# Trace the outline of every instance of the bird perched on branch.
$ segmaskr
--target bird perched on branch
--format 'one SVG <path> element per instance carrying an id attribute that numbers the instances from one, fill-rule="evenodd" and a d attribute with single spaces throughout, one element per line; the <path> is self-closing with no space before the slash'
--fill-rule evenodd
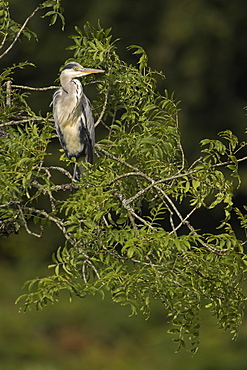
<path id="1" fill-rule="evenodd" d="M 75 157 L 77 162 L 83 161 L 93 164 L 93 159 L 95 140 L 95 134 L 94 121 L 90 102 L 84 93 L 80 81 L 74 78 L 85 76 L 94 73 L 100 73 L 105 72 L 102 70 L 82 67 L 79 63 L 71 62 L 66 65 L 63 69 L 60 76 L 61 87 L 54 93 L 52 102 L 53 106 L 53 113 L 57 134 L 61 145 L 69 159 Z M 83 172 L 83 165 L 73 164 L 73 177 L 76 181 L 80 180 L 81 173 Z"/>

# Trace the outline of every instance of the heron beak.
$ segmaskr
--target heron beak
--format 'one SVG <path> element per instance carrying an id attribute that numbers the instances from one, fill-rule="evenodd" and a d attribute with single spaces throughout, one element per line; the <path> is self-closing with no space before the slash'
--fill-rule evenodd
<path id="1" fill-rule="evenodd" d="M 84 68 L 80 71 L 82 76 L 83 76 L 96 73 L 102 73 L 106 71 L 103 70 L 88 68 Z"/>

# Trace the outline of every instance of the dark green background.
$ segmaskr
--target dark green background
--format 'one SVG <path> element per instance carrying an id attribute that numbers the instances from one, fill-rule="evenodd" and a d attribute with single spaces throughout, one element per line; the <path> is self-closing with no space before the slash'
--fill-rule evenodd
<path id="1" fill-rule="evenodd" d="M 130 63 L 135 63 L 135 57 L 125 50 L 131 44 L 141 45 L 147 51 L 151 68 L 165 72 L 166 79 L 158 83 L 159 90 L 175 91 L 175 97 L 181 101 L 180 124 L 183 144 L 189 161 L 195 160 L 200 148 L 199 141 L 204 138 L 216 138 L 219 131 L 230 129 L 243 140 L 246 127 L 246 119 L 244 109 L 247 99 L 247 21 L 247 0 L 226 1 L 218 0 L 102 0 L 81 1 L 63 0 L 66 23 L 65 31 L 61 31 L 60 23 L 50 28 L 48 19 L 41 19 L 38 14 L 28 26 L 38 34 L 39 42 L 29 42 L 23 38 L 1 63 L 2 68 L 13 63 L 28 60 L 35 63 L 36 68 L 30 67 L 15 73 L 15 83 L 39 87 L 53 85 L 60 67 L 73 54 L 65 48 L 72 44 L 69 35 L 73 34 L 75 24 L 81 28 L 87 20 L 96 26 L 99 18 L 104 28 L 112 27 L 113 38 L 120 38 L 118 49 L 120 56 Z M 49 307 L 41 312 L 18 313 L 18 307 L 14 306 L 15 299 L 22 293 L 21 288 L 26 280 L 49 273 L 46 268 L 52 253 L 63 242 L 59 232 L 46 228 L 43 240 L 27 235 L 24 231 L 1 241 L 1 267 L 0 346 L 0 363 L 3 370 L 35 370 L 120 369 L 147 370 L 158 369 L 243 370 L 247 368 L 247 337 L 246 320 L 240 329 L 239 340 L 232 342 L 229 333 L 225 334 L 216 328 L 216 323 L 203 314 L 200 352 L 193 358 L 185 351 L 175 354 L 176 347 L 166 331 L 169 327 L 162 305 L 154 301 L 151 318 L 146 322 L 142 316 L 129 318 L 128 309 L 109 302 L 108 297 L 104 300 L 97 296 L 81 300 L 76 298 L 70 304 L 67 296 L 61 297 L 61 303 Z M 10 0 L 11 17 L 22 23 L 40 1 L 31 0 Z M 45 114 L 50 108 L 51 92 L 33 93 L 29 100 L 35 111 Z M 235 205 L 246 204 L 246 169 L 242 164 L 243 184 L 236 194 Z M 209 226 L 213 219 L 209 218 L 204 222 Z M 51 145 L 48 149 L 58 151 Z"/>

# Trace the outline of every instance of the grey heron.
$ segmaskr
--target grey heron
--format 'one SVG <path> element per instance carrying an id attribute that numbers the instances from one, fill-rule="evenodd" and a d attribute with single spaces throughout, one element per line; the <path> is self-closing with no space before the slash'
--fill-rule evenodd
<path id="1" fill-rule="evenodd" d="M 60 143 L 65 153 L 69 159 L 76 158 L 76 162 L 84 161 L 93 164 L 93 159 L 95 140 L 95 134 L 94 121 L 90 102 L 84 93 L 82 85 L 79 80 L 74 78 L 88 75 L 94 73 L 100 73 L 105 72 L 102 70 L 82 67 L 81 65 L 75 62 L 72 62 L 65 65 L 60 75 L 60 79 L 61 87 L 55 91 L 52 102 L 53 106 L 53 113 L 56 130 Z M 79 182 L 81 174 L 83 171 L 83 165 L 73 164 L 73 179 Z"/>

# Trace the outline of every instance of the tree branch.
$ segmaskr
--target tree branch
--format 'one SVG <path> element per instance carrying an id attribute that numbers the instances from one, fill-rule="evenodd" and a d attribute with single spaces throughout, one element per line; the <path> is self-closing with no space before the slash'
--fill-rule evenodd
<path id="1" fill-rule="evenodd" d="M 45 91 L 50 90 L 57 89 L 60 87 L 58 86 L 39 87 L 33 87 L 21 85 L 14 85 L 13 83 L 12 88 L 17 88 L 26 90 L 37 91 Z"/>
<path id="2" fill-rule="evenodd" d="M 14 120 L 0 124 L 0 127 L 6 127 L 8 126 L 21 124 L 30 122 L 31 121 L 45 121 L 46 119 L 47 118 L 39 117 L 29 117 L 27 118 L 26 118 L 22 120 Z M 54 122 L 54 120 L 52 119 L 48 119 L 49 122 Z"/>
<path id="3" fill-rule="evenodd" d="M 108 100 L 109 90 L 108 90 L 105 95 L 105 98 L 103 106 L 100 114 L 97 120 L 94 125 L 96 128 L 98 125 L 101 121 L 104 115 L 106 108 Z"/>

